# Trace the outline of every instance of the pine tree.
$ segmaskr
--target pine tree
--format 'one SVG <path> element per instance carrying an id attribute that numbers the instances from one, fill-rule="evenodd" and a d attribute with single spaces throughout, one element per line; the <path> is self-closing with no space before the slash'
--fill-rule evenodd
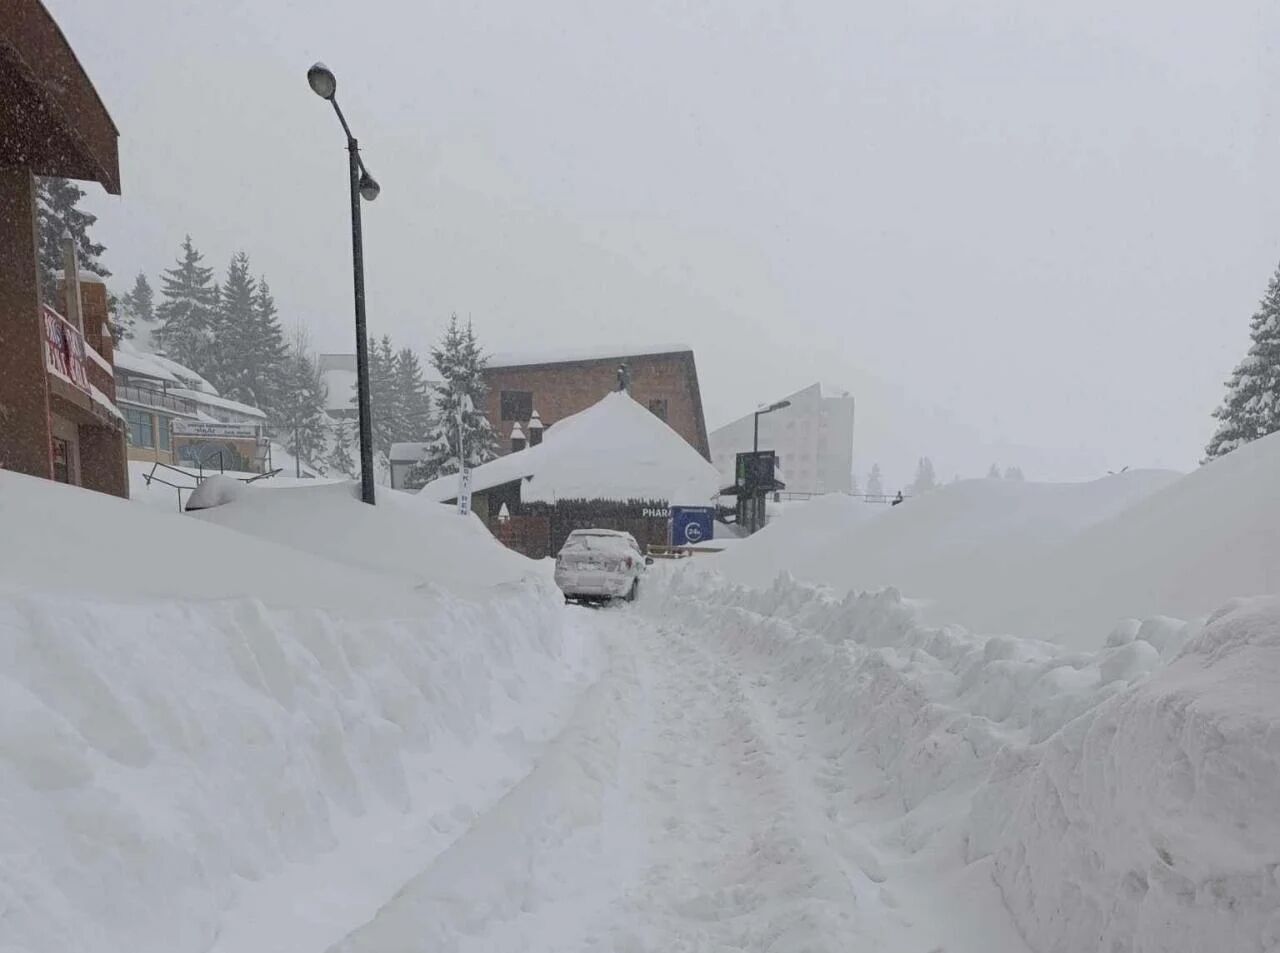
<path id="1" fill-rule="evenodd" d="M 393 379 L 392 389 L 396 406 L 396 422 L 394 442 L 422 440 L 430 426 L 430 400 L 426 381 L 419 358 L 410 348 L 402 348 L 395 356 L 392 375 Z"/>
<path id="2" fill-rule="evenodd" d="M 460 467 L 460 456 L 464 455 L 467 468 L 477 466 L 497 456 L 497 440 L 481 408 L 487 392 L 483 377 L 485 358 L 470 324 L 465 328 L 460 327 L 454 314 L 439 345 L 431 349 L 432 363 L 442 382 L 435 401 L 435 412 L 427 438 L 427 448 L 424 460 L 410 471 L 413 479 L 424 483 L 458 471 Z M 459 451 L 459 429 L 463 443 L 463 455 Z"/>
<path id="3" fill-rule="evenodd" d="M 116 311 L 117 321 L 113 333 L 120 339 L 139 339 L 145 344 L 149 342 L 150 336 L 155 329 L 155 318 L 154 293 L 145 275 L 139 271 L 132 290 L 120 297 Z"/>
<path id="4" fill-rule="evenodd" d="M 1280 430 L 1280 267 L 1270 280 L 1265 294 L 1251 320 L 1251 346 L 1227 383 L 1227 394 L 1222 404 L 1213 415 L 1220 423 L 1206 448 L 1205 462 L 1224 455 L 1245 444 Z"/>
<path id="5" fill-rule="evenodd" d="M 314 466 L 318 464 L 326 448 L 329 423 L 325 408 L 327 392 L 304 328 L 299 327 L 295 332 L 280 372 L 280 401 L 275 410 L 275 428 L 282 438 L 288 451 L 299 460 Z"/>
<path id="6" fill-rule="evenodd" d="M 396 435 L 403 427 L 399 417 L 399 408 L 395 390 L 395 354 L 390 337 L 385 334 L 380 341 L 374 342 L 368 349 L 371 427 L 374 452 L 389 457 L 391 444 L 396 441 Z M 358 393 L 351 397 L 351 406 L 358 412 Z"/>
<path id="7" fill-rule="evenodd" d="M 933 465 L 929 457 L 921 457 L 918 462 L 918 466 L 915 477 L 910 489 L 913 496 L 921 495 L 937 488 L 937 481 Z"/>
<path id="8" fill-rule="evenodd" d="M 97 221 L 97 217 L 78 208 L 78 203 L 87 194 L 73 181 L 56 177 L 42 177 L 37 180 L 37 220 L 40 291 L 43 301 L 52 304 L 57 302 L 57 281 L 63 270 L 63 261 L 61 240 L 64 232 L 70 232 L 75 242 L 79 269 L 104 277 L 109 277 L 111 273 L 99 262 L 99 257 L 105 250 L 105 245 L 90 240 L 88 231 Z"/>
<path id="9" fill-rule="evenodd" d="M 207 369 L 201 370 L 223 396 L 259 407 L 251 391 L 249 366 L 256 358 L 254 351 L 254 327 L 257 284 L 251 274 L 247 255 L 242 250 L 233 256 L 228 266 L 225 279 L 221 286 L 216 309 L 211 320 Z"/>
<path id="10" fill-rule="evenodd" d="M 988 479 L 1001 479 L 1001 474 L 999 468 L 994 462 L 990 467 L 986 477 Z"/>
<path id="11" fill-rule="evenodd" d="M 262 276 L 258 281 L 258 292 L 254 302 L 252 329 L 252 350 L 246 374 L 246 392 L 249 402 L 271 414 L 283 397 L 284 379 L 288 357 L 288 350 L 278 316 L 278 312 L 266 278 Z M 324 411 L 326 398 L 323 394 L 320 399 L 320 410 Z M 312 358 L 318 376 L 319 372 L 318 362 Z"/>
<path id="12" fill-rule="evenodd" d="M 882 483 L 881 471 L 878 463 L 874 463 L 867 480 L 867 498 L 878 498 L 883 497 L 884 493 Z"/>
<path id="13" fill-rule="evenodd" d="M 331 443 L 324 463 L 329 473 L 339 473 L 353 478 L 358 474 L 359 468 L 353 457 L 353 442 L 350 431 L 350 423 L 343 418 L 331 422 Z"/>
<path id="14" fill-rule="evenodd" d="M 1007 480 L 1022 481 L 1026 480 L 1019 466 L 1011 466 L 1006 468 L 1003 478 Z"/>
<path id="15" fill-rule="evenodd" d="M 211 333 L 219 297 L 217 287 L 212 281 L 213 270 L 201 264 L 202 258 L 187 235 L 182 245 L 182 253 L 175 267 L 164 271 L 162 292 L 165 300 L 157 307 L 156 312 L 161 324 L 157 332 L 157 343 L 167 356 L 205 376 L 209 366 Z"/>

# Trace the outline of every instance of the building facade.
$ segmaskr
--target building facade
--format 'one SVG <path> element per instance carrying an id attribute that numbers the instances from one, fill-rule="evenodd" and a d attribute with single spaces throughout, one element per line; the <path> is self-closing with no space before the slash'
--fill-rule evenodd
<path id="1" fill-rule="evenodd" d="M 711 459 L 694 355 L 688 348 L 667 348 L 627 353 L 566 355 L 544 358 L 494 356 L 484 372 L 488 392 L 485 412 L 498 438 L 501 453 L 511 452 L 511 432 L 518 425 L 526 437 L 535 411 L 544 427 L 554 427 L 555 423 L 590 407 L 610 393 L 619 389 L 619 368 L 625 365 L 626 387 L 633 398 L 661 419 L 705 458 Z"/>
<path id="2" fill-rule="evenodd" d="M 803 494 L 848 493 L 852 490 L 852 456 L 854 425 L 854 398 L 844 391 L 816 383 L 785 398 L 791 406 L 759 417 L 759 450 L 774 450 L 788 491 Z M 729 486 L 733 482 L 737 453 L 753 450 L 755 417 L 753 412 L 716 430 L 710 435 L 711 459 Z"/>
<path id="3" fill-rule="evenodd" d="M 37 208 L 35 175 L 54 176 L 98 182 L 111 194 L 119 194 L 118 131 L 57 24 L 38 0 L 6 0 L 0 20 L 0 468 L 128 497 L 123 421 L 114 404 L 113 344 L 107 322 L 106 291 L 100 283 L 81 283 L 73 267 L 59 301 L 41 301 L 36 221 Z"/>

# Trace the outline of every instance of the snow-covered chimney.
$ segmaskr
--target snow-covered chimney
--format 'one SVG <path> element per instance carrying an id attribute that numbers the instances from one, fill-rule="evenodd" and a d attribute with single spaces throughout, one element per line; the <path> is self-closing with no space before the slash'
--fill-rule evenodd
<path id="1" fill-rule="evenodd" d="M 510 438 L 512 452 L 520 451 L 526 447 L 526 438 L 524 433 L 518 422 L 513 425 Z"/>
<path id="2" fill-rule="evenodd" d="M 528 446 L 537 446 L 542 442 L 543 430 L 543 425 L 538 412 L 534 409 L 528 424 Z"/>

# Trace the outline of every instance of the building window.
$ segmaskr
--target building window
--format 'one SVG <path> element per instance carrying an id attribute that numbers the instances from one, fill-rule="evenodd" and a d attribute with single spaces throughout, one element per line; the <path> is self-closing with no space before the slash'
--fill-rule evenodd
<path id="1" fill-rule="evenodd" d="M 171 447 L 170 425 L 172 418 L 162 415 L 157 416 L 158 438 L 158 445 L 160 450 L 165 451 L 169 451 Z"/>
<path id="2" fill-rule="evenodd" d="M 71 458 L 70 446 L 68 441 L 55 436 L 52 440 L 53 472 L 53 480 L 67 484 L 72 483 Z"/>
<path id="3" fill-rule="evenodd" d="M 502 390 L 500 397 L 501 420 L 505 422 L 522 422 L 527 421 L 531 418 L 533 410 L 532 391 L 514 391 Z"/>
<path id="4" fill-rule="evenodd" d="M 655 415 L 665 422 L 668 418 L 668 400 L 655 398 L 648 401 L 648 409 Z"/>
<path id="5" fill-rule="evenodd" d="M 153 419 L 151 414 L 131 408 L 125 408 L 125 415 L 128 426 L 129 442 L 135 447 L 151 448 L 155 447 Z"/>

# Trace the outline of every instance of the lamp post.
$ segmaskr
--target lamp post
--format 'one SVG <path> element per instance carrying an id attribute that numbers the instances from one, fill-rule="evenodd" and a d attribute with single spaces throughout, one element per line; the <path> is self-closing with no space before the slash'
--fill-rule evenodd
<path id="1" fill-rule="evenodd" d="M 759 421 L 761 416 L 770 413 L 783 409 L 791 405 L 790 400 L 782 400 L 757 410 L 754 414 L 753 447 L 752 459 L 753 475 L 753 495 L 751 507 L 751 533 L 756 532 L 759 528 L 762 505 L 760 492 L 755 489 L 754 476 L 757 466 L 756 462 L 759 450 Z"/>
<path id="2" fill-rule="evenodd" d="M 349 155 L 349 177 L 351 205 L 357 372 L 357 383 L 361 473 L 361 497 L 364 503 L 375 504 L 371 420 L 371 404 L 367 344 L 360 200 L 374 201 L 381 189 L 366 169 L 360 156 L 357 143 L 336 100 L 336 77 L 328 67 L 318 62 L 309 68 L 306 76 L 313 92 L 331 103 L 345 133 Z"/>

